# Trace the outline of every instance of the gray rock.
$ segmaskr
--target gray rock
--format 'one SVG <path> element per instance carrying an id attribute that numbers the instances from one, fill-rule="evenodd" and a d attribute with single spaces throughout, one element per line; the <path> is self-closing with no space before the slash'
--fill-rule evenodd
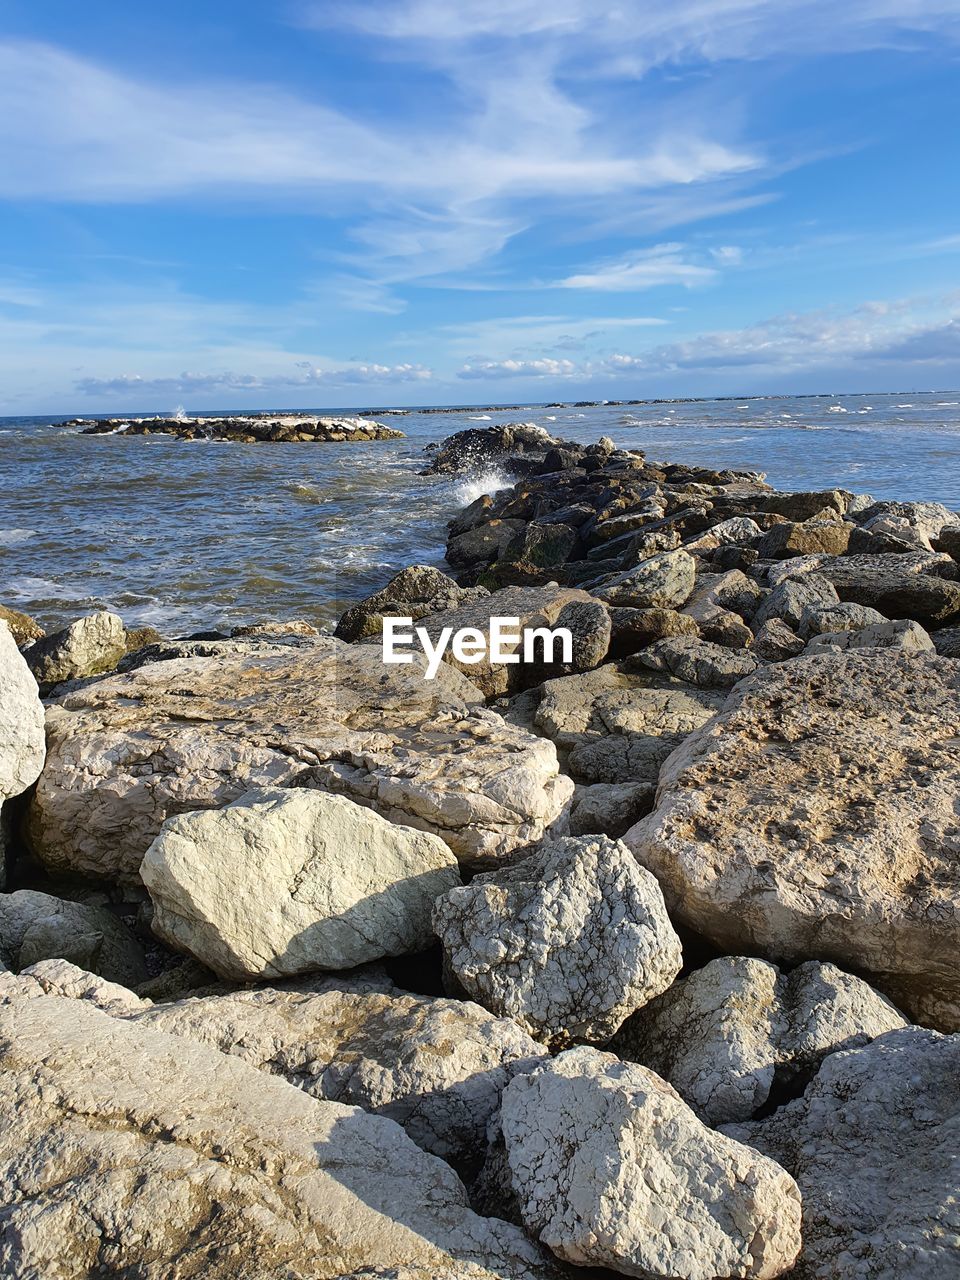
<path id="1" fill-rule="evenodd" d="M 932 638 L 937 652 L 942 656 L 950 658 L 960 658 L 960 627 L 939 629 L 933 633 Z"/>
<path id="2" fill-rule="evenodd" d="M 7 625 L 0 620 L 0 810 L 5 801 L 23 793 L 37 780 L 43 766 L 45 754 L 44 714 L 36 682 L 19 651 Z M 0 828 L 0 890 L 5 884 L 3 832 Z"/>
<path id="3" fill-rule="evenodd" d="M 523 520 L 499 520 L 493 519 L 451 539 L 446 546 L 446 558 L 448 563 L 456 568 L 464 569 L 475 565 L 488 564 L 494 561 L 508 548 L 515 537 L 526 529 Z"/>
<path id="4" fill-rule="evenodd" d="M 533 855 L 438 898 L 434 910 L 434 927 L 443 944 L 446 961 L 465 991 L 492 1012 L 511 1018 L 536 1038 L 556 1044 L 579 1040 L 603 1042 L 613 1034 L 628 1015 L 668 987 L 679 971 L 682 960 L 680 943 L 669 922 L 657 882 L 640 868 L 623 844 L 598 836 L 548 841 Z"/>
<path id="5" fill-rule="evenodd" d="M 191 1273 L 209 1280 L 289 1280 L 292 1257 L 299 1274 L 321 1277 L 405 1267 L 425 1277 L 452 1273 L 463 1280 L 546 1280 L 557 1273 L 516 1227 L 471 1213 L 463 1186 L 449 1165 L 421 1151 L 392 1120 L 319 1100 L 238 1060 L 197 1043 L 110 1017 L 81 1000 L 15 999 L 0 1010 L 0 1195 L 5 1206 L 0 1251 L 0 1272 L 7 1276 L 68 1277 L 99 1275 L 157 1280 Z"/>
<path id="6" fill-rule="evenodd" d="M 804 642 L 783 620 L 772 618 L 764 622 L 757 632 L 753 646 L 753 651 L 757 657 L 766 662 L 780 662 L 799 655 L 805 648 Z"/>
<path id="7" fill-rule="evenodd" d="M 948 623 L 960 617 L 960 583 L 952 580 L 957 574 L 957 564 L 948 556 L 920 552 L 899 555 L 855 556 L 842 557 L 820 565 L 818 572 L 832 582 L 840 599 L 874 608 L 889 618 L 912 618 L 922 623 Z"/>
<path id="8" fill-rule="evenodd" d="M 704 1122 L 712 1126 L 750 1119 L 767 1102 L 773 1089 L 801 1085 L 829 1053 L 860 1046 L 888 1031 L 907 1025 L 905 1017 L 865 982 L 831 965 L 810 961 L 785 974 L 765 961 L 740 957 L 722 957 L 687 976 L 626 1021 L 609 1048 L 620 1057 L 641 1062 L 669 1081 Z"/>
<path id="9" fill-rule="evenodd" d="M 31 890 L 20 890 L 9 894 L 0 894 L 0 954 L 9 968 L 18 970 L 42 960 L 63 959 L 112 982 L 133 986 L 147 978 L 143 952 L 138 942 L 115 914 L 104 907 L 69 901 Z"/>
<path id="10" fill-rule="evenodd" d="M 960 1038 L 911 1027 L 884 1035 L 866 1047 L 829 1056 L 803 1097 L 758 1122 L 732 1127 L 729 1132 L 772 1157 L 793 1174 L 803 1197 L 803 1246 L 797 1274 L 807 1280 L 955 1280 L 960 1260 L 960 1210 L 956 1194 L 957 1126 L 960 1113 Z"/>
<path id="11" fill-rule="evenodd" d="M 812 655 L 824 651 L 838 651 L 868 648 L 890 648 L 912 653 L 935 653 L 936 649 L 930 636 L 918 622 L 905 619 L 872 624 L 860 630 L 847 630 L 816 635 L 807 643 L 806 652 Z"/>
<path id="12" fill-rule="evenodd" d="M 652 809 L 655 792 L 653 783 L 599 783 L 577 787 L 569 812 L 569 833 L 574 836 L 601 834 L 617 839 Z"/>
<path id="13" fill-rule="evenodd" d="M 430 566 L 416 565 L 402 570 L 382 589 L 347 610 L 338 621 L 334 634 L 340 639 L 352 641 L 381 636 L 383 616 L 409 616 L 416 622 L 428 614 L 456 607 L 487 594 L 484 588 L 462 588 L 451 578 Z"/>
<path id="14" fill-rule="evenodd" d="M 347 969 L 372 960 L 423 950 L 431 942 L 430 916 L 434 899 L 460 881 L 456 859 L 440 837 L 392 823 L 342 797 L 311 790 L 263 789 L 249 792 L 225 808 L 186 814 L 168 819 L 144 857 L 140 874 L 154 905 L 153 932 L 179 950 L 186 950 L 222 977 L 237 980 L 288 976 L 320 969 Z"/>
<path id="15" fill-rule="evenodd" d="M 616 576 L 594 591 L 597 596 L 612 605 L 640 608 L 678 608 L 685 604 L 694 587 L 696 572 L 694 560 L 685 550 L 674 550 L 661 553 Z"/>
<path id="16" fill-rule="evenodd" d="M 100 611 L 77 620 L 64 629 L 35 642 L 24 651 L 26 660 L 38 683 L 45 688 L 65 681 L 102 674 L 114 670 L 127 651 L 126 634 L 122 618 L 108 611 Z"/>
<path id="17" fill-rule="evenodd" d="M 758 545 L 759 556 L 764 559 L 787 559 L 792 557 L 823 553 L 830 555 L 843 555 L 847 550 L 853 526 L 836 519 L 816 519 L 805 522 L 778 524 L 773 526 Z"/>
<path id="18" fill-rule="evenodd" d="M 444 1159 L 466 1174 L 483 1158 L 488 1124 L 499 1109 L 502 1090 L 515 1074 L 530 1070 L 544 1060 L 544 1050 L 509 1019 L 496 1018 L 474 1003 L 406 994 L 331 990 L 315 994 L 265 989 L 190 1000 L 134 1012 L 137 1024 L 200 1042 L 285 1079 L 314 1097 L 358 1106 L 396 1121 L 421 1148 Z"/>
<path id="19" fill-rule="evenodd" d="M 828 959 L 862 973 L 913 1017 L 949 1029 L 960 1024 L 960 982 L 955 961 L 960 941 L 956 798 L 960 769 L 954 744 L 960 733 L 960 666 L 948 659 L 889 651 L 865 650 L 793 660 L 757 673 L 735 689 L 721 712 L 705 727 L 691 735 L 662 768 L 656 811 L 626 834 L 625 841 L 657 876 L 675 916 L 731 954 L 755 953 L 779 962 Z"/>
<path id="20" fill-rule="evenodd" d="M 761 661 L 750 652 L 733 650 L 701 638 L 687 637 L 664 639 L 635 656 L 635 661 L 646 668 L 678 679 L 688 684 L 705 689 L 728 689 L 758 669 Z"/>
<path id="21" fill-rule="evenodd" d="M 811 571 L 796 579 L 788 579 L 777 584 L 760 606 L 753 619 L 754 629 L 758 630 L 767 620 L 778 619 L 795 629 L 799 626 L 804 610 L 811 606 L 835 605 L 839 600 L 836 589 L 831 582 L 817 573 Z"/>
<path id="22" fill-rule="evenodd" d="M 798 633 L 802 639 L 808 640 L 817 635 L 847 631 L 857 631 L 874 624 L 883 624 L 886 620 L 883 615 L 874 609 L 848 602 L 840 602 L 830 605 L 811 605 L 804 609 L 799 620 Z"/>
<path id="23" fill-rule="evenodd" d="M 775 1277 L 789 1270 L 800 1248 L 800 1195 L 792 1178 L 769 1158 L 703 1126 L 670 1085 L 643 1067 L 585 1047 L 568 1051 L 532 1074 L 517 1077 L 504 1091 L 501 1121 L 511 1185 L 527 1228 L 560 1258 L 581 1266 L 600 1265 L 630 1276 L 713 1280 L 717 1277 Z"/>

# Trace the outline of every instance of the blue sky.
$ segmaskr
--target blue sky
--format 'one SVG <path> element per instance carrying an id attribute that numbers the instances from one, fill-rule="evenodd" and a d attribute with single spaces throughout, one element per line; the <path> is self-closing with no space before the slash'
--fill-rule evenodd
<path id="1" fill-rule="evenodd" d="M 379 404 L 456 403 L 809 391 L 943 389 L 960 387 L 960 0 L 625 0 L 605 7 L 594 0 L 243 0 L 145 5 L 5 0 L 0 15 L 0 414 Z"/>

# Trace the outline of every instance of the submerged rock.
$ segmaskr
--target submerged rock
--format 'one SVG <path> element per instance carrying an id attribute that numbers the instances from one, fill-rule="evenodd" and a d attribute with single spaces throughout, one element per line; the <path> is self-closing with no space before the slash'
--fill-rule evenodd
<path id="1" fill-rule="evenodd" d="M 647 1069 L 586 1047 L 570 1050 L 532 1074 L 517 1077 L 504 1091 L 501 1124 L 511 1185 L 525 1225 L 560 1258 L 581 1266 L 599 1265 L 630 1276 L 713 1280 L 717 1277 L 776 1277 L 790 1270 L 800 1248 L 800 1196 L 792 1177 L 771 1159 L 704 1126 L 669 1084 Z"/>
<path id="2" fill-rule="evenodd" d="M 190 953 L 221 976 L 237 980 L 288 976 L 320 969 L 348 969 L 375 959 L 423 950 L 432 940 L 430 917 L 434 899 L 460 881 L 456 860 L 440 837 L 391 823 L 345 798 L 310 790 L 263 789 L 249 792 L 225 808 L 170 817 L 144 857 L 140 875 L 154 903 L 153 932 L 176 948 Z"/>
<path id="3" fill-rule="evenodd" d="M 793 661 L 761 671 L 737 687 L 718 716 L 679 748 L 662 769 L 657 809 L 624 837 L 643 864 L 657 874 L 670 907 L 682 921 L 729 952 L 757 952 L 775 960 L 828 959 L 863 972 L 912 1016 L 948 1028 L 960 1025 L 960 978 L 955 961 L 960 939 L 956 801 L 959 768 L 955 746 L 960 733 L 960 667 L 949 659 L 865 650 Z"/>
<path id="4" fill-rule="evenodd" d="M 907 1020 L 868 984 L 828 963 L 808 962 L 785 974 L 767 962 L 745 957 L 721 957 L 679 981 L 627 1021 L 609 1047 L 621 1057 L 643 1063 L 670 1082 L 707 1125 L 751 1119 L 777 1090 L 801 1088 L 829 1053 L 860 1046 L 890 1030 L 905 1026 Z"/>
<path id="5" fill-rule="evenodd" d="M 578 1040 L 605 1042 L 628 1015 L 668 987 L 682 967 L 681 945 L 668 919 L 657 882 L 637 864 L 623 844 L 602 837 L 586 836 L 547 842 L 533 855 L 440 896 L 434 908 L 434 927 L 443 944 L 447 963 L 466 993 L 495 1013 L 511 1018 L 536 1038 L 557 1044 Z"/>
<path id="6" fill-rule="evenodd" d="M 462 1184 L 448 1164 L 421 1151 L 392 1120 L 321 1100 L 214 1049 L 111 1017 L 80 1001 L 40 998 L 14 1001 L 0 1010 L 0 1194 L 6 1207 L 0 1259 L 2 1274 L 62 1278 L 91 1275 L 167 1280 L 189 1260 L 190 1271 L 209 1280 L 233 1280 L 242 1273 L 264 1280 L 289 1280 L 292 1256 L 301 1274 L 324 1277 L 408 1267 L 426 1277 L 448 1272 L 467 1280 L 549 1280 L 555 1270 L 516 1227 L 472 1213 Z"/>
<path id="7" fill-rule="evenodd" d="M 960 1209 L 957 1198 L 958 1117 L 960 1113 L 960 1038 L 911 1027 L 889 1032 L 866 1047 L 829 1056 L 803 1097 L 758 1122 L 732 1127 L 728 1132 L 771 1156 L 794 1175 L 803 1198 L 803 1248 L 797 1275 L 817 1280 L 915 1280 L 954 1280 L 960 1261 Z"/>

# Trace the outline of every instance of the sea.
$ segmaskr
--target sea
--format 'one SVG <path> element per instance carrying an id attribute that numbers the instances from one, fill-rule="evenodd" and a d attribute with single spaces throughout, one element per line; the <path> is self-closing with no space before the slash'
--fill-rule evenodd
<path id="1" fill-rule="evenodd" d="M 151 626 L 170 637 L 270 620 L 304 619 L 327 628 L 348 604 L 381 587 L 398 569 L 415 562 L 442 566 L 446 523 L 466 502 L 511 482 L 495 470 L 463 478 L 424 476 L 426 445 L 468 427 L 523 421 L 540 424 L 562 439 L 588 443 L 609 435 L 618 446 L 642 449 L 650 459 L 759 471 L 778 489 L 844 488 L 886 499 L 938 501 L 960 512 L 960 395 L 940 392 L 568 405 L 517 405 L 507 408 L 410 411 L 381 419 L 407 433 L 404 440 L 337 444 L 247 444 L 179 440 L 165 436 L 83 435 L 63 417 L 0 418 L 0 604 L 31 614 L 49 630 L 97 608 L 116 610 L 130 627 Z"/>

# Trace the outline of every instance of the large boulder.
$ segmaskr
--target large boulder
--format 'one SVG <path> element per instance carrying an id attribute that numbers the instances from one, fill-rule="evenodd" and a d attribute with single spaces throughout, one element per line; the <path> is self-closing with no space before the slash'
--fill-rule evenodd
<path id="1" fill-rule="evenodd" d="M 393 823 L 343 797 L 306 789 L 264 789 L 249 792 L 224 809 L 184 814 L 168 819 L 143 859 L 140 875 L 154 902 L 153 932 L 176 948 L 187 951 L 222 977 L 237 980 L 291 976 L 320 969 L 348 969 L 369 961 L 424 950 L 432 940 L 430 918 L 434 899 L 460 882 L 457 860 L 440 837 Z"/>
<path id="2" fill-rule="evenodd" d="M 889 1032 L 866 1047 L 829 1056 L 803 1097 L 758 1122 L 732 1127 L 729 1132 L 772 1157 L 793 1174 L 802 1193 L 804 1246 L 796 1275 L 813 1280 L 955 1280 L 960 1266 L 960 1204 L 957 1197 L 957 1157 L 960 1123 L 960 1038 L 912 1027 Z"/>
<path id="3" fill-rule="evenodd" d="M 27 666 L 6 623 L 0 620 L 0 811 L 6 800 L 22 794 L 35 782 L 41 771 L 45 757 L 44 714 L 36 681 Z M 5 842 L 4 827 L 0 824 L 0 890 L 5 886 L 4 854 Z"/>
<path id="4" fill-rule="evenodd" d="M 681 636 L 662 640 L 636 655 L 635 662 L 639 665 L 668 676 L 673 676 L 688 684 L 705 689 L 728 689 L 756 670 L 761 663 L 751 652 L 737 651 L 698 637 Z"/>
<path id="5" fill-rule="evenodd" d="M 826 651 L 836 651 L 872 648 L 886 648 L 897 649 L 910 653 L 935 653 L 936 649 L 930 636 L 920 624 L 911 619 L 901 619 L 868 625 L 860 630 L 844 630 L 833 633 L 822 633 L 813 637 L 806 646 L 806 650 L 810 655 Z"/>
<path id="6" fill-rule="evenodd" d="M 30 890 L 21 890 L 8 894 L 0 894 L 0 958 L 12 969 L 20 969 L 46 959 L 63 959 L 113 982 L 132 986 L 146 980 L 147 974 L 142 948 L 131 933 L 112 912 L 105 907 L 60 899 L 44 893 Z"/>
<path id="7" fill-rule="evenodd" d="M 598 835 L 549 841 L 531 856 L 453 890 L 436 901 L 433 925 L 443 944 L 447 965 L 468 994 L 496 1014 L 510 1017 L 533 1036 L 556 1045 L 579 1040 L 602 1042 L 609 1039 L 629 1014 L 669 987 L 682 964 L 681 946 L 667 916 L 659 886 L 621 843 Z"/>
<path id="8" fill-rule="evenodd" d="M 515 846 L 537 838 L 563 812 L 574 785 L 559 775 L 554 746 L 501 721 L 493 712 L 470 709 L 482 695 L 462 674 L 443 663 L 434 680 L 425 680 L 423 659 L 406 666 L 384 666 L 377 645 L 347 645 L 329 636 L 264 653 L 249 641 L 228 642 L 252 647 L 208 657 L 162 661 L 70 691 L 47 711 L 48 761 L 30 805 L 28 828 L 32 847 L 50 868 L 99 878 L 136 880 L 143 855 L 169 815 L 226 805 L 251 788 L 289 784 L 311 770 L 305 781 L 338 791 L 397 822 L 441 834 L 460 857 L 496 860 Z"/>
<path id="9" fill-rule="evenodd" d="M 796 660 L 758 672 L 733 690 L 722 712 L 678 749 L 662 769 L 657 808 L 624 838 L 661 882 L 669 908 L 682 920 L 729 952 L 752 952 L 789 963 L 822 958 L 863 972 L 912 1016 L 949 1029 L 960 1024 L 960 976 L 956 964 L 960 927 L 956 800 L 960 775 L 955 743 L 960 735 L 960 667 L 950 659 L 865 650 Z"/>
<path id="10" fill-rule="evenodd" d="M 918 552 L 904 554 L 858 555 L 842 557 L 821 564 L 817 572 L 833 584 L 840 599 L 873 608 L 890 618 L 912 618 L 920 622 L 944 624 L 960 618 L 960 582 L 955 581 L 958 566 L 949 556 Z"/>
<path id="11" fill-rule="evenodd" d="M 117 615 L 108 611 L 100 611 L 74 621 L 67 628 L 36 641 L 24 651 L 27 662 L 39 685 L 48 688 L 60 682 L 97 675 L 114 670 L 127 651 L 126 633 L 122 619 Z"/>
<path id="12" fill-rule="evenodd" d="M 461 588 L 454 580 L 432 566 L 416 565 L 404 569 L 394 576 L 384 588 L 347 609 L 338 622 L 334 633 L 338 638 L 348 641 L 377 638 L 381 635 L 384 616 L 409 616 L 416 622 L 429 613 L 451 609 L 488 593 L 484 588 Z"/>
<path id="13" fill-rule="evenodd" d="M 565 757 L 567 767 L 574 778 L 585 783 L 655 783 L 663 761 L 688 734 L 705 724 L 723 703 L 724 695 L 653 674 L 631 672 L 609 663 L 589 673 L 546 681 L 532 718 L 537 731 L 550 738 Z"/>
<path id="14" fill-rule="evenodd" d="M 469 428 L 454 434 L 432 449 L 432 458 L 427 474 L 482 473 L 498 462 L 507 464 L 508 455 L 532 455 L 539 458 L 544 457 L 549 449 L 561 443 L 544 428 L 532 423 L 512 423 L 485 428 Z"/>
<path id="15" fill-rule="evenodd" d="M 0 1005 L 17 1000 L 54 996 L 65 999 L 84 1001 L 113 1016 L 123 1016 L 151 1007 L 151 1000 L 140 997 L 124 985 L 106 980 L 64 959 L 46 959 L 27 966 L 17 974 L 7 971 L 0 971 Z"/>
<path id="16" fill-rule="evenodd" d="M 581 1266 L 600 1265 L 629 1276 L 713 1280 L 717 1277 L 775 1277 L 788 1272 L 800 1248 L 800 1195 L 792 1178 L 771 1159 L 704 1126 L 670 1085 L 643 1067 L 587 1047 L 571 1050 L 531 1074 L 517 1077 L 504 1090 L 501 1124 L 511 1187 L 526 1226 L 560 1258 Z"/>
<path id="17" fill-rule="evenodd" d="M 743 957 L 721 957 L 689 975 L 628 1019 L 609 1047 L 621 1057 L 641 1062 L 669 1081 L 707 1125 L 751 1119 L 773 1096 L 802 1087 L 829 1053 L 860 1046 L 886 1032 L 906 1025 L 906 1018 L 864 981 L 829 964 L 808 961 L 787 974 L 765 961 Z"/>
<path id="18" fill-rule="evenodd" d="M 348 1274 L 390 1274 L 391 1267 L 421 1277 L 451 1274 L 466 1280 L 547 1280 L 555 1271 L 516 1227 L 479 1217 L 469 1209 L 463 1185 L 448 1164 L 421 1151 L 392 1120 L 321 1100 L 215 1049 L 111 1017 L 82 1001 L 42 998 L 15 1000 L 0 1010 L 0 1193 L 5 1207 L 0 1249 L 0 1273 L 63 1280 L 90 1275 L 165 1280 L 174 1275 L 212 1280 L 288 1280 L 293 1273 L 330 1280 Z"/>
<path id="19" fill-rule="evenodd" d="M 351 1104 L 398 1121 L 418 1145 L 468 1173 L 479 1163 L 485 1150 L 487 1126 L 499 1109 L 502 1090 L 516 1073 L 530 1070 L 544 1060 L 544 1050 L 509 1019 L 497 1018 L 472 1002 L 413 995 L 331 989 L 317 994 L 266 989 L 188 1000 L 154 1007 L 132 1015 L 139 1024 L 202 1042 L 288 1080 L 314 1097 Z"/>
<path id="20" fill-rule="evenodd" d="M 644 609 L 651 608 L 678 609 L 685 604 L 693 590 L 696 577 L 696 566 L 692 556 L 683 550 L 678 549 L 655 555 L 598 587 L 595 594 L 609 604 Z"/>
<path id="21" fill-rule="evenodd" d="M 836 589 L 830 581 L 811 571 L 796 579 L 789 579 L 776 583 L 773 589 L 760 605 L 753 619 L 754 630 L 758 631 L 768 621 L 776 619 L 782 621 L 793 628 L 797 628 L 806 610 L 812 607 L 830 606 L 838 603 L 839 599 Z"/>

